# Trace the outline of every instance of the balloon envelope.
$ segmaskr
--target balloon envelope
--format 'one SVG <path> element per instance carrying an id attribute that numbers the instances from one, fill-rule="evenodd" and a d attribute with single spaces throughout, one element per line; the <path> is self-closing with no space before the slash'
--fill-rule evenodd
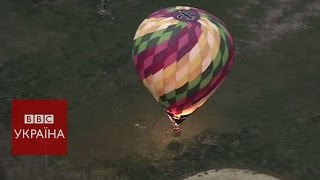
<path id="1" fill-rule="evenodd" d="M 232 36 L 227 30 L 223 22 L 216 17 L 203 10 L 191 7 L 182 6 L 178 6 L 159 10 L 153 13 L 141 23 L 134 37 L 133 58 L 139 77 L 147 88 L 155 98 L 167 111 L 172 116 L 178 119 L 189 115 L 205 103 L 215 90 L 219 87 L 229 71 L 233 62 L 234 49 Z"/>

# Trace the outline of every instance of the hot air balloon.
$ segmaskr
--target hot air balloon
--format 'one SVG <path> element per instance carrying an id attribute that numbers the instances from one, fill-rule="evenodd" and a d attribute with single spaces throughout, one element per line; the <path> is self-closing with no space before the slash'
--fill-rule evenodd
<path id="1" fill-rule="evenodd" d="M 173 132 L 180 134 L 181 130 L 179 126 L 186 118 L 204 104 L 208 99 L 222 83 L 229 71 L 233 63 L 234 49 L 234 45 L 232 37 L 221 20 L 205 11 L 197 8 L 184 6 L 179 6 L 162 9 L 153 13 L 141 23 L 136 32 L 134 39 L 134 46 L 132 52 L 136 69 L 145 86 L 166 111 L 173 125 Z"/>

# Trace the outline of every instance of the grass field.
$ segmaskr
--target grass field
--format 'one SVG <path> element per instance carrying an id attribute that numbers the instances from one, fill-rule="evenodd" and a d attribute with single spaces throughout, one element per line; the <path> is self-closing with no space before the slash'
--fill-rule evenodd
<path id="1" fill-rule="evenodd" d="M 320 86 L 319 82 L 320 54 L 318 42 L 320 41 L 320 3 L 316 0 L 235 0 L 211 1 L 207 0 L 173 1 L 111 0 L 108 5 L 109 15 L 99 15 L 96 8 L 99 1 L 72 0 L 35 0 L 29 1 L 5 0 L 0 6 L 0 167 L 0 179 L 75 179 L 180 179 L 204 170 L 216 168 L 246 168 L 267 173 L 288 180 L 320 180 L 320 109 Z M 222 19 L 234 36 L 236 45 L 235 64 L 229 76 L 221 87 L 206 104 L 183 124 L 184 134 L 180 139 L 172 138 L 167 132 L 171 127 L 164 112 L 140 82 L 134 68 L 131 56 L 132 40 L 138 25 L 151 13 L 161 8 L 176 5 L 188 5 L 207 10 Z M 45 169 L 43 157 L 10 157 L 10 99 L 67 99 L 69 104 L 69 157 L 49 157 L 49 167 Z M 140 126 L 134 127 L 137 122 Z"/>

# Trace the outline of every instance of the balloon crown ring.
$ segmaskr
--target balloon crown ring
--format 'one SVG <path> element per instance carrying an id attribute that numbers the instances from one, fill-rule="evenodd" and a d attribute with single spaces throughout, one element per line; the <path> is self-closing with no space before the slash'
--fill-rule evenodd
<path id="1" fill-rule="evenodd" d="M 200 15 L 196 12 L 191 10 L 180 10 L 176 11 L 173 15 L 174 18 L 181 21 L 196 21 L 200 19 Z"/>

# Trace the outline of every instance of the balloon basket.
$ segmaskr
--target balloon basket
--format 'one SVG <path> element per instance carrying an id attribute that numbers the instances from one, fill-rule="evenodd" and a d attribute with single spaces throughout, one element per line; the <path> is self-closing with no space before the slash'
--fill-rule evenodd
<path id="1" fill-rule="evenodd" d="M 171 135 L 174 137 L 177 137 L 181 135 L 182 130 L 179 125 L 180 124 L 177 124 L 175 120 L 168 114 L 168 116 L 170 120 L 170 122 L 171 122 L 173 127 Z"/>
<path id="2" fill-rule="evenodd" d="M 171 134 L 173 137 L 177 137 L 181 135 L 182 131 L 182 129 L 178 126 L 179 127 L 174 127 Z"/>

